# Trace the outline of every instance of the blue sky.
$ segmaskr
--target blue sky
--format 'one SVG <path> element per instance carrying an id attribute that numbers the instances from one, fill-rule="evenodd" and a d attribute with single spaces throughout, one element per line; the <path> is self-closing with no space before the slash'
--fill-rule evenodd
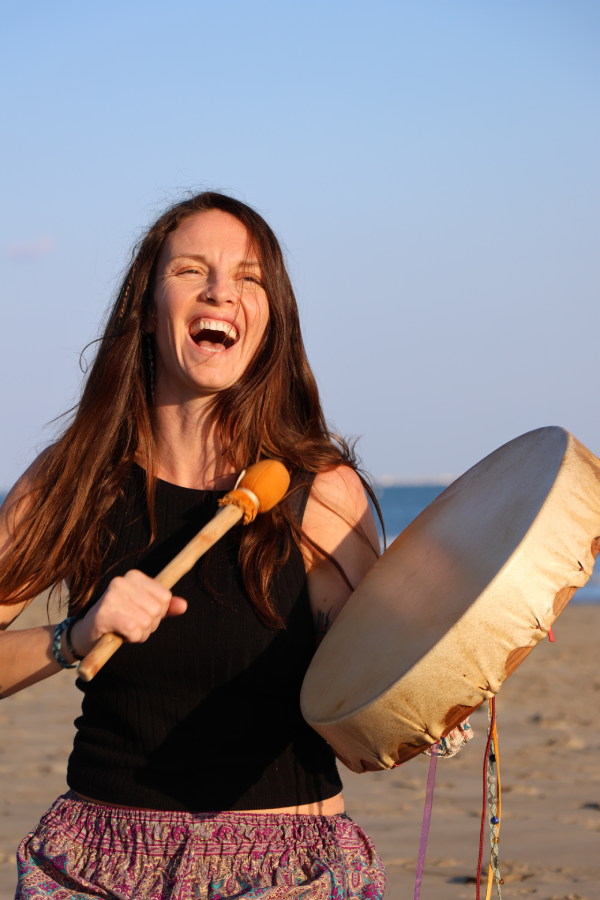
<path id="1" fill-rule="evenodd" d="M 47 3 L 25 1 L 4 10 L 0 52 L 2 107 L 0 254 L 0 408 L 4 438 L 0 447 L 0 487 L 8 485 L 52 434 L 43 425 L 74 403 L 79 384 L 78 352 L 94 336 L 132 242 L 162 206 L 188 188 L 209 186 L 231 191 L 263 211 L 285 244 L 301 308 L 306 343 L 329 417 L 345 434 L 360 435 L 363 460 L 372 474 L 406 476 L 460 473 L 503 442 L 542 424 L 563 424 L 600 456 L 598 384 L 600 323 L 598 248 L 600 200 L 599 60 L 600 6 L 595 0 L 392 2 L 157 2 Z"/>

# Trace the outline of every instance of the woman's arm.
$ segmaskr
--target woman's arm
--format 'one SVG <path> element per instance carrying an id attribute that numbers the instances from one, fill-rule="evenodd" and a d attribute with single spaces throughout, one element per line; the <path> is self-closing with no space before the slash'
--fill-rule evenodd
<path id="1" fill-rule="evenodd" d="M 100 600 L 71 628 L 71 644 L 80 656 L 85 656 L 104 633 L 118 633 L 129 643 L 144 642 L 158 627 L 163 618 L 168 615 L 179 615 L 186 611 L 187 603 L 181 598 L 172 596 L 171 592 L 139 570 L 131 570 L 123 576 L 114 578 Z M 60 671 L 61 667 L 52 653 L 55 625 L 0 633 L 0 699 L 15 693 Z M 66 645 L 66 636 L 64 631 L 61 638 L 61 654 L 69 662 L 75 662 Z M 8 607 L 0 607 L 4 611 Z"/>
<path id="2" fill-rule="evenodd" d="M 60 671 L 61 667 L 52 654 L 52 645 L 55 626 L 45 626 L 26 630 L 0 633 L 0 700 Z"/>
<path id="3" fill-rule="evenodd" d="M 7 696 L 60 670 L 60 666 L 51 654 L 52 639 L 54 628 L 50 626 L 6 633 L 8 627 L 28 605 L 29 601 L 11 605 L 0 605 L 0 699 Z M 0 558 L 6 556 L 10 551 L 14 529 L 27 511 L 27 495 L 32 489 L 36 473 L 48 451 L 44 451 L 20 478 L 8 494 L 0 508 Z"/>
<path id="4" fill-rule="evenodd" d="M 0 561 L 9 553 L 12 542 L 12 536 L 18 523 L 22 520 L 28 509 L 27 495 L 31 492 L 37 471 L 47 455 L 49 451 L 45 450 L 36 459 L 11 489 L 0 507 Z M 0 631 L 5 630 L 19 615 L 27 606 L 30 601 L 11 605 L 0 605 Z"/>
<path id="5" fill-rule="evenodd" d="M 166 615 L 180 615 L 187 607 L 186 600 L 172 596 L 170 591 L 140 571 L 130 570 L 125 576 L 114 578 L 101 598 L 71 630 L 72 645 L 81 656 L 85 656 L 105 632 L 121 634 L 128 642 L 144 642 Z M 0 605 L 0 699 L 15 693 L 56 673 L 62 669 L 52 653 L 55 626 L 50 626 L 21 630 L 5 631 L 29 603 L 25 602 L 13 605 Z M 19 506 L 19 500 L 30 492 L 37 468 L 43 460 L 43 453 L 20 479 L 5 500 L 0 510 L 0 558 L 9 553 L 15 525 L 27 512 L 27 498 Z M 61 653 L 68 662 L 74 661 L 66 646 L 66 635 L 62 632 Z"/>
<path id="6" fill-rule="evenodd" d="M 379 540 L 375 523 L 365 492 L 357 474 L 348 466 L 340 466 L 334 470 L 319 474 L 315 479 L 306 508 L 302 527 L 307 536 L 333 557 L 345 574 L 351 587 L 346 582 L 336 566 L 307 543 L 303 542 L 303 552 L 307 573 L 309 597 L 319 643 L 340 612 L 351 594 L 379 557 Z"/>

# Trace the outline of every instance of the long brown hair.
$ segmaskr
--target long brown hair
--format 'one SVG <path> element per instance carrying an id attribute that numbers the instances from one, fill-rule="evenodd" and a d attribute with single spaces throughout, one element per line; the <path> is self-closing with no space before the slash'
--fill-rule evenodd
<path id="1" fill-rule="evenodd" d="M 260 347 L 237 383 L 216 396 L 211 413 L 219 427 L 225 448 L 224 459 L 236 472 L 263 458 L 276 458 L 296 472 L 293 491 L 304 489 L 308 473 L 317 473 L 344 464 L 357 471 L 377 510 L 372 489 L 360 471 L 353 447 L 328 429 L 302 340 L 296 302 L 280 246 L 272 229 L 254 209 L 235 199 L 216 192 L 203 192 L 175 204 L 160 216 L 133 250 L 130 264 L 118 290 L 72 419 L 39 467 L 24 515 L 17 518 L 11 549 L 0 565 L 0 604 L 14 604 L 29 600 L 44 590 L 69 580 L 71 611 L 80 611 L 91 597 L 101 578 L 103 559 L 114 538 L 109 525 L 109 516 L 136 457 L 146 470 L 148 512 L 153 540 L 155 532 L 154 501 L 156 453 L 150 414 L 149 361 L 144 348 L 142 326 L 153 309 L 154 276 L 164 239 L 188 217 L 210 210 L 221 210 L 237 218 L 246 228 L 260 264 L 269 307 L 269 319 Z M 289 496 L 275 511 L 259 517 L 251 528 L 244 529 L 239 558 L 244 583 L 257 612 L 265 622 L 275 627 L 283 625 L 271 599 L 272 575 L 288 558 L 292 541 L 299 545 L 303 535 L 292 515 Z"/>

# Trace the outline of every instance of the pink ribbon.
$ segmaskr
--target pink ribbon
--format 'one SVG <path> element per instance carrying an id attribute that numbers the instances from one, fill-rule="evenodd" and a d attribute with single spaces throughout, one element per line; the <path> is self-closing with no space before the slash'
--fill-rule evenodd
<path id="1" fill-rule="evenodd" d="M 417 867 L 414 896 L 414 900 L 419 900 L 420 896 L 421 884 L 428 839 L 429 830 L 431 818 L 436 769 L 438 754 L 438 742 L 432 746 L 429 767 L 424 810 L 421 833 Z"/>

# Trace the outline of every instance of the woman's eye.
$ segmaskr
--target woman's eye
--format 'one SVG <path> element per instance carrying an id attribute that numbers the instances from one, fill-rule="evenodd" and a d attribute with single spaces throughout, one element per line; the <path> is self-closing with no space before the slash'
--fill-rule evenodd
<path id="1" fill-rule="evenodd" d="M 200 274 L 200 273 L 199 269 L 195 268 L 187 268 L 183 270 L 182 270 L 178 273 L 179 275 L 186 274 Z"/>

